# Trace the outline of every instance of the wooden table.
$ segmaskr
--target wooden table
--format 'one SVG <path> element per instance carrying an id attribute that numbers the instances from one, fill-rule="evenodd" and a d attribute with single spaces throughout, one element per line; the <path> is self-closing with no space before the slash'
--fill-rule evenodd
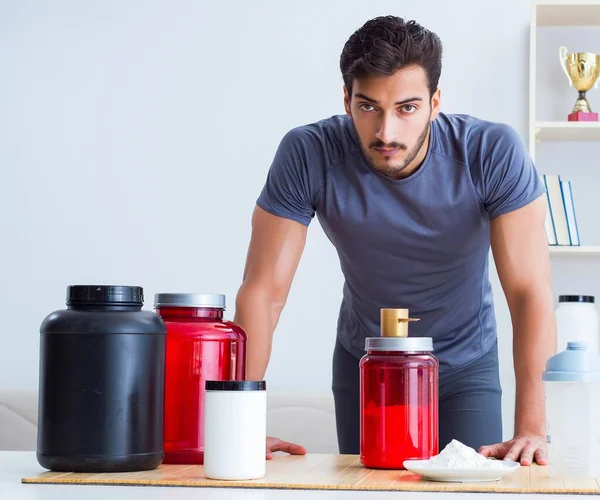
<path id="1" fill-rule="evenodd" d="M 423 492 L 384 492 L 362 491 L 255 489 L 207 488 L 201 489 L 190 487 L 119 486 L 21 484 L 21 478 L 36 475 L 44 470 L 37 463 L 34 452 L 0 452 L 0 498 L 15 500 L 73 500 L 77 499 L 96 500 L 110 498 L 114 500 L 188 500 L 202 498 L 202 500 L 273 500 L 349 500 L 366 499 L 381 500 L 392 499 L 429 500 L 435 497 L 439 500 L 470 499 L 481 499 L 485 493 L 442 493 L 433 491 Z M 543 500 L 558 500 L 559 496 L 551 494 L 519 494 L 499 493 L 503 500 L 524 500 L 528 499 Z M 561 495 L 560 499 L 566 497 L 582 499 L 582 495 Z"/>

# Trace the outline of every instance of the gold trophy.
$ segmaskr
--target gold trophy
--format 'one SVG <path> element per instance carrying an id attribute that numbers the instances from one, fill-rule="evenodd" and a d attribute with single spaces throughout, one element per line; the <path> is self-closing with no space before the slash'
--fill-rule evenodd
<path id="1" fill-rule="evenodd" d="M 598 78 L 600 75 L 600 55 L 587 52 L 569 54 L 567 48 L 563 46 L 559 50 L 559 54 L 561 65 L 569 81 L 569 86 L 574 86 L 579 93 L 579 96 L 572 111 L 568 116 L 568 121 L 598 121 L 598 113 L 593 112 L 586 97 L 586 92 L 593 87 L 598 88 Z"/>

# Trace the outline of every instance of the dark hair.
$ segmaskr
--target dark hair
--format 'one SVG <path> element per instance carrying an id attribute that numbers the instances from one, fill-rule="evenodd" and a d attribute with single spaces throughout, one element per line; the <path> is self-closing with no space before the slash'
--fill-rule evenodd
<path id="1" fill-rule="evenodd" d="M 344 46 L 340 59 L 340 67 L 345 85 L 351 95 L 353 79 L 369 76 L 388 76 L 405 67 L 415 65 L 422 66 L 427 75 L 429 91 L 431 96 L 437 90 L 442 64 L 442 42 L 436 34 L 426 29 L 414 21 L 406 21 L 402 18 L 393 16 L 382 16 L 367 21 L 363 26 L 353 33 Z"/>

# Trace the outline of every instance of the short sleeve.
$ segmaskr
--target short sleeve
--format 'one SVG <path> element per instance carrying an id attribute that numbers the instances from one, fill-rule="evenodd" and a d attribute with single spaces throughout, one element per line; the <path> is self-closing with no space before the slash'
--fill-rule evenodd
<path id="1" fill-rule="evenodd" d="M 315 214 L 314 198 L 320 186 L 318 173 L 321 169 L 322 157 L 319 153 L 314 139 L 308 130 L 298 127 L 288 132 L 283 138 L 280 143 L 268 172 L 265 184 L 256 202 L 261 208 L 274 215 L 294 220 L 308 227 Z"/>
<path id="2" fill-rule="evenodd" d="M 545 187 L 521 137 L 512 127 L 502 124 L 496 124 L 488 130 L 482 144 L 483 151 L 480 193 L 484 206 L 489 215 L 490 220 L 501 215 L 523 207 L 536 199 L 545 192 Z"/>

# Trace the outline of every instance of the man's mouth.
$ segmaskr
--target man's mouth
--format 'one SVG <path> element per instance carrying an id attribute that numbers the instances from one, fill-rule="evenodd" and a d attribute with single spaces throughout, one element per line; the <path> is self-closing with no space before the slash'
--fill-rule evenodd
<path id="1" fill-rule="evenodd" d="M 374 148 L 377 152 L 383 156 L 388 157 L 394 156 L 396 154 L 400 151 L 400 148 Z"/>

